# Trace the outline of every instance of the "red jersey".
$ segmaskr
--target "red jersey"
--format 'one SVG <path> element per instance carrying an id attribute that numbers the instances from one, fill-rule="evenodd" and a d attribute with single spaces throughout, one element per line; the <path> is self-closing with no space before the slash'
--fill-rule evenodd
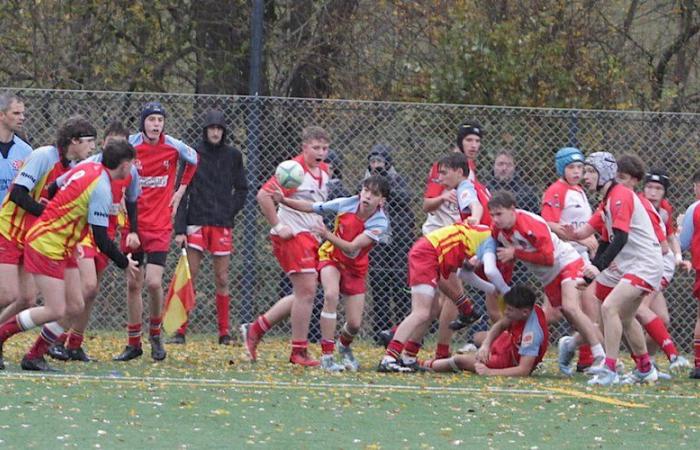
<path id="1" fill-rule="evenodd" d="M 138 200 L 139 230 L 152 231 L 164 231 L 168 232 L 172 230 L 172 209 L 170 203 L 174 193 L 179 160 L 183 160 L 186 165 L 181 184 L 186 185 L 190 182 L 195 173 L 197 162 L 197 155 L 196 151 L 182 142 L 162 133 L 157 144 L 149 144 L 144 139 L 143 132 L 129 136 L 129 141 L 136 151 L 136 158 L 134 163 L 138 171 L 140 184 L 142 191 Z"/>

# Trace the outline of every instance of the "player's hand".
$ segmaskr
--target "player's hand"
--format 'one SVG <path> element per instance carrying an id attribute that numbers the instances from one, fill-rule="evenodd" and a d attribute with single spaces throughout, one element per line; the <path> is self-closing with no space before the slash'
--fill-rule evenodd
<path id="1" fill-rule="evenodd" d="M 443 192 L 440 197 L 443 201 L 444 202 L 456 204 L 457 202 L 457 194 L 455 189 L 452 189 L 444 191 Z"/>
<path id="2" fill-rule="evenodd" d="M 132 254 L 128 253 L 126 256 L 129 262 L 129 264 L 126 270 L 132 277 L 136 277 L 140 272 L 139 265 L 139 263 L 133 259 L 132 258 Z"/>
<path id="3" fill-rule="evenodd" d="M 570 224 L 562 224 L 560 225 L 562 233 L 565 235 L 563 236 L 565 240 L 573 241 L 577 240 L 576 237 L 576 230 L 574 226 L 575 225 L 568 223 Z"/>
<path id="4" fill-rule="evenodd" d="M 473 216 L 471 216 L 466 219 L 467 224 L 471 226 L 478 225 L 480 222 L 480 220 Z"/>
<path id="5" fill-rule="evenodd" d="M 475 365 L 475 370 L 478 375 L 482 375 L 483 376 L 489 375 L 489 371 L 490 369 L 484 364 L 480 362 L 476 362 Z"/>
<path id="6" fill-rule="evenodd" d="M 585 291 L 587 288 L 589 284 L 585 281 L 587 280 L 579 279 L 581 280 L 577 280 L 576 283 L 575 287 L 580 291 Z"/>
<path id="7" fill-rule="evenodd" d="M 180 248 L 186 245 L 187 241 L 186 235 L 184 234 L 176 234 L 175 238 L 175 242 L 177 245 Z"/>
<path id="8" fill-rule="evenodd" d="M 507 247 L 499 247 L 497 250 L 497 257 L 500 262 L 505 263 L 514 260 L 514 255 L 516 248 L 512 246 Z"/>
<path id="9" fill-rule="evenodd" d="M 475 357 L 477 362 L 481 362 L 484 363 L 489 360 L 490 354 L 490 346 L 481 344 L 483 345 L 477 350 Z"/>
<path id="10" fill-rule="evenodd" d="M 312 231 L 316 234 L 322 239 L 327 239 L 327 238 L 330 233 L 330 231 L 323 224 L 319 224 L 312 227 Z"/>
<path id="11" fill-rule="evenodd" d="M 584 267 L 583 272 L 584 276 L 590 279 L 594 279 L 598 276 L 600 272 L 598 268 L 591 264 L 589 264 Z"/>
<path id="12" fill-rule="evenodd" d="M 682 260 L 679 265 L 679 267 L 687 273 L 690 273 L 692 270 L 692 265 L 691 261 L 686 260 Z"/>
<path id="13" fill-rule="evenodd" d="M 270 197 L 273 201 L 276 204 L 283 203 L 284 195 L 280 189 L 276 186 L 274 188 L 275 190 L 269 193 Z"/>
<path id="14" fill-rule="evenodd" d="M 126 241 L 125 241 L 127 248 L 134 249 L 136 249 L 140 247 L 141 243 L 137 233 L 133 232 L 131 232 L 127 234 Z"/>

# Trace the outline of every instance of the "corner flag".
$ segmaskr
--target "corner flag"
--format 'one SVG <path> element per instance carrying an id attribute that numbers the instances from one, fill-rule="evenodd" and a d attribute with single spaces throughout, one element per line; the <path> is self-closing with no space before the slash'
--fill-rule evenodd
<path id="1" fill-rule="evenodd" d="M 183 247 L 181 256 L 176 267 L 175 273 L 172 279 L 168 290 L 162 323 L 165 333 L 169 335 L 173 333 L 188 320 L 188 315 L 195 305 L 195 294 L 186 253 L 186 251 Z"/>

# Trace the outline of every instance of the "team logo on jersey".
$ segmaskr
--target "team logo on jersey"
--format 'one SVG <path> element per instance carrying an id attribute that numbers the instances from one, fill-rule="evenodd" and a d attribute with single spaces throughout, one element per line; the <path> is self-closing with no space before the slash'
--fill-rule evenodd
<path id="1" fill-rule="evenodd" d="M 532 332 L 527 332 L 522 335 L 521 345 L 524 346 L 528 346 L 533 344 L 534 342 L 534 333 Z"/>
<path id="2" fill-rule="evenodd" d="M 168 160 L 164 160 L 163 162 L 163 166 L 167 169 L 169 169 L 170 163 L 170 161 Z"/>
<path id="3" fill-rule="evenodd" d="M 16 160 L 12 161 L 12 168 L 15 170 L 20 170 L 23 165 L 23 161 L 21 160 Z"/>

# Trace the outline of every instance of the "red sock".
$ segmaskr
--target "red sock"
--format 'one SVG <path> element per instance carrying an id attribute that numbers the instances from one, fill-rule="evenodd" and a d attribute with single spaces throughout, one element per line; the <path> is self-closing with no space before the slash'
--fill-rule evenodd
<path id="1" fill-rule="evenodd" d="M 450 349 L 450 345 L 448 344 L 437 344 L 435 355 L 435 359 L 440 359 L 449 358 L 451 355 Z"/>
<path id="2" fill-rule="evenodd" d="M 0 326 L 0 342 L 4 342 L 10 337 L 20 332 L 24 331 L 20 324 L 18 317 L 14 316 L 6 321 L 5 323 Z"/>
<path id="3" fill-rule="evenodd" d="M 270 324 L 268 320 L 261 314 L 253 323 L 249 328 L 249 332 L 253 338 L 261 338 L 270 328 Z"/>
<path id="4" fill-rule="evenodd" d="M 694 345 L 693 343 L 694 348 L 695 366 L 696 368 L 700 368 L 700 337 L 696 336 L 695 338 L 694 336 Z"/>
<path id="5" fill-rule="evenodd" d="M 398 327 L 398 325 L 393 325 L 395 326 L 392 326 L 390 330 L 393 335 L 396 331 Z"/>
<path id="6" fill-rule="evenodd" d="M 645 325 L 644 326 L 645 330 L 664 352 L 670 360 L 672 356 L 678 355 L 678 352 L 674 343 L 662 319 L 657 317 Z"/>
<path id="7" fill-rule="evenodd" d="M 137 347 L 141 347 L 141 330 L 142 326 L 140 322 L 135 324 L 127 324 L 128 342 L 129 346 Z"/>
<path id="8" fill-rule="evenodd" d="M 633 355 L 633 359 L 635 360 L 636 364 L 636 368 L 641 372 L 645 373 L 651 371 L 651 363 L 649 354 L 646 353 L 642 355 Z"/>
<path id="9" fill-rule="evenodd" d="M 303 340 L 297 341 L 292 340 L 291 342 L 292 348 L 292 354 L 301 354 L 306 353 L 308 346 L 308 342 L 307 340 Z"/>
<path id="10" fill-rule="evenodd" d="M 468 316 L 472 314 L 473 310 L 473 306 L 469 298 L 465 295 L 462 295 L 455 303 L 461 315 Z"/>
<path id="11" fill-rule="evenodd" d="M 614 372 L 616 371 L 616 359 L 614 358 L 605 357 L 605 364 L 608 369 Z"/>
<path id="12" fill-rule="evenodd" d="M 65 332 L 60 335 L 56 340 L 55 343 L 58 344 L 65 344 L 68 340 L 71 333 L 71 331 L 67 332 Z"/>
<path id="13" fill-rule="evenodd" d="M 51 329 L 51 325 L 48 324 L 43 326 L 40 334 L 35 341 L 34 345 L 30 349 L 26 356 L 29 359 L 35 359 L 43 356 L 47 352 L 49 347 L 55 342 L 62 329 L 59 328 L 59 334 L 57 335 L 54 330 Z"/>
<path id="14" fill-rule="evenodd" d="M 339 338 L 340 343 L 345 347 L 347 347 L 351 345 L 354 339 L 354 336 L 350 335 L 343 330 L 340 335 Z"/>
<path id="15" fill-rule="evenodd" d="M 161 332 L 161 328 L 162 318 L 160 317 L 150 317 L 149 335 L 153 337 L 158 336 L 160 336 Z"/>
<path id="16" fill-rule="evenodd" d="M 334 340 L 322 339 L 321 341 L 321 345 L 322 353 L 325 355 L 329 354 L 333 354 L 335 350 L 335 342 Z"/>
<path id="17" fill-rule="evenodd" d="M 66 347 L 67 349 L 76 350 L 82 346 L 83 340 L 83 334 L 80 333 L 74 330 L 71 330 L 67 342 Z"/>
<path id="18" fill-rule="evenodd" d="M 579 352 L 578 365 L 584 367 L 588 367 L 593 364 L 594 360 L 590 345 L 586 344 L 582 344 L 579 348 Z"/>
<path id="19" fill-rule="evenodd" d="M 180 334 L 185 335 L 189 324 L 189 323 L 188 319 L 177 331 L 177 334 Z"/>
<path id="20" fill-rule="evenodd" d="M 387 347 L 385 355 L 392 357 L 397 360 L 398 360 L 404 348 L 404 344 L 401 342 L 396 340 L 392 340 Z"/>
<path id="21" fill-rule="evenodd" d="M 229 295 L 221 294 L 216 294 L 216 307 L 219 336 L 229 335 L 229 307 L 230 299 Z"/>
<path id="22" fill-rule="evenodd" d="M 404 354 L 408 357 L 416 357 L 420 350 L 423 344 L 413 341 L 410 340 L 406 342 L 403 350 Z"/>

